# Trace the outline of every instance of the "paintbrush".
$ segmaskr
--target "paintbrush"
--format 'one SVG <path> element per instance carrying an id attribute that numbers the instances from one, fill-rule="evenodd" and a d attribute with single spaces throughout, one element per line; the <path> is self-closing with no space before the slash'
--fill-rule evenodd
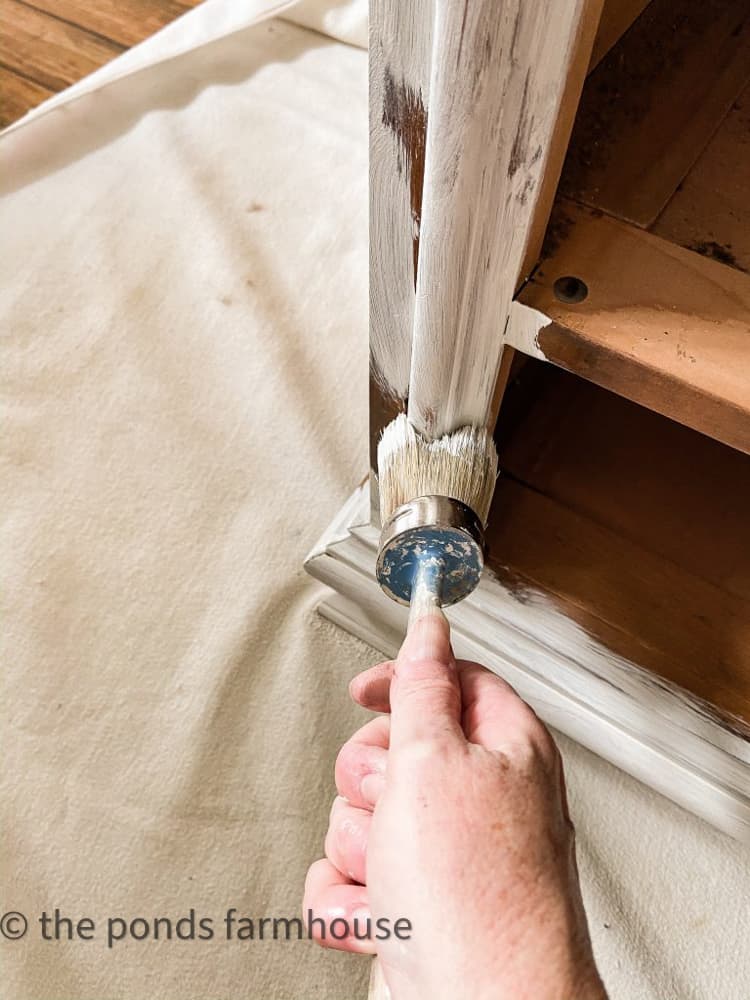
<path id="1" fill-rule="evenodd" d="M 484 532 L 497 476 L 497 455 L 492 437 L 485 428 L 465 427 L 431 441 L 415 430 L 405 414 L 401 414 L 384 429 L 378 445 L 378 480 L 382 529 L 376 567 L 377 580 L 386 594 L 399 603 L 410 606 L 409 626 L 431 605 L 439 608 L 454 604 L 469 595 L 479 582 L 484 562 Z"/>
<path id="2" fill-rule="evenodd" d="M 407 630 L 424 614 L 458 602 L 469 595 L 479 582 L 484 562 L 484 532 L 497 476 L 497 454 L 492 437 L 485 428 L 465 427 L 431 441 L 416 431 L 402 413 L 385 428 L 379 442 L 377 456 L 382 530 L 376 567 L 377 580 L 388 597 L 410 608 Z M 390 995 L 377 959 L 373 961 L 369 990 L 369 1000 L 388 1000 Z"/>

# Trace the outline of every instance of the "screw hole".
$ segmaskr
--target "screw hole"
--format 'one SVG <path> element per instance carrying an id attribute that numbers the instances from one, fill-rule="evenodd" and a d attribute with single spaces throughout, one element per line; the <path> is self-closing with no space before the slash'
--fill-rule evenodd
<path id="1" fill-rule="evenodd" d="M 572 304 L 578 303 L 584 300 L 588 294 L 588 288 L 584 281 L 577 277 L 571 276 L 564 276 L 559 278 L 554 282 L 553 289 L 554 294 L 557 299 L 562 302 Z"/>

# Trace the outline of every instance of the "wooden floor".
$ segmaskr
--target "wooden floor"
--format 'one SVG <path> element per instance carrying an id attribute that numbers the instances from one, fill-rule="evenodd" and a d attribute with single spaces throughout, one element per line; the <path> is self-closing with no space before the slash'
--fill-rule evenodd
<path id="1" fill-rule="evenodd" d="M 8 126 L 46 99 L 74 83 L 149 36 L 198 4 L 199 0 L 32 0 L 0 0 L 0 128 Z"/>

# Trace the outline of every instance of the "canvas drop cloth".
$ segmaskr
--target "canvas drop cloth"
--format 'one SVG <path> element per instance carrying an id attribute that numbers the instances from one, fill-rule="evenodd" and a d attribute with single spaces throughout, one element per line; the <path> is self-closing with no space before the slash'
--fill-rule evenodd
<path id="1" fill-rule="evenodd" d="M 377 658 L 373 651 L 315 616 L 321 589 L 301 570 L 304 556 L 365 471 L 367 403 L 367 129 L 363 4 L 308 4 L 285 11 L 299 20 L 252 20 L 282 6 L 210 2 L 98 74 L 67 99 L 0 137 L 2 273 L 0 552 L 2 608 L 1 907 L 27 914 L 30 929 L 21 941 L 0 940 L 1 1000 L 353 1000 L 364 995 L 369 962 L 296 942 L 124 941 L 109 949 L 102 935 L 107 917 L 221 917 L 229 906 L 250 917 L 297 915 L 306 866 L 322 852 L 337 748 L 366 715 L 347 701 L 346 681 Z M 624 1000 L 742 1000 L 750 996 L 750 853 L 563 738 L 579 859 L 596 955 L 613 998 Z M 94 920 L 95 940 L 45 942 L 35 919 L 57 907 L 63 915 Z"/>

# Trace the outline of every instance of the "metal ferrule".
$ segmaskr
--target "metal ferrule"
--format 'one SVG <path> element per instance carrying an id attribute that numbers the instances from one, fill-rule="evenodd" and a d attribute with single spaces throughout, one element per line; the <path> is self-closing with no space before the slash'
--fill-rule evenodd
<path id="1" fill-rule="evenodd" d="M 484 536 L 480 519 L 467 505 L 453 498 L 433 495 L 415 498 L 395 510 L 382 529 L 376 568 L 378 582 L 386 594 L 399 603 L 409 606 L 413 585 L 418 574 L 421 579 L 430 578 L 438 604 L 445 606 L 455 603 L 470 594 L 479 582 L 484 562 Z"/>

